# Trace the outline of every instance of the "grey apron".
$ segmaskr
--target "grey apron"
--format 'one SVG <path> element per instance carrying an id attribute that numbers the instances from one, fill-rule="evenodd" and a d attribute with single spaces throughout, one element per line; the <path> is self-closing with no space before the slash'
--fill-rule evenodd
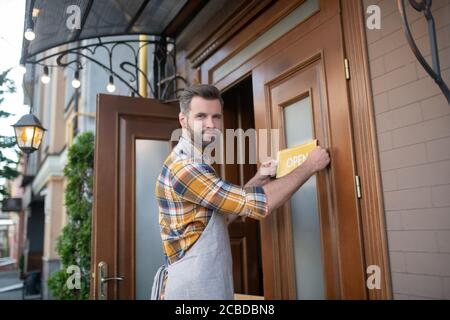
<path id="1" fill-rule="evenodd" d="M 151 297 L 152 300 L 158 300 L 160 296 L 161 286 L 166 272 L 168 276 L 164 293 L 166 300 L 232 300 L 234 296 L 231 249 L 227 225 L 224 215 L 214 211 L 206 227 L 198 239 L 191 247 L 182 258 L 169 265 L 164 265 L 159 268 L 154 280 Z"/>

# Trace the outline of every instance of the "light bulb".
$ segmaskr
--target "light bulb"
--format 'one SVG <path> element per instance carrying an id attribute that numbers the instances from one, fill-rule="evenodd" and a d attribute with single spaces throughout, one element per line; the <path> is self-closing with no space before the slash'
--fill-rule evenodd
<path id="1" fill-rule="evenodd" d="M 78 88 L 81 86 L 81 83 L 79 79 L 79 72 L 77 71 L 75 71 L 74 78 L 72 81 L 72 84 L 73 88 L 77 89 Z"/>
<path id="2" fill-rule="evenodd" d="M 27 28 L 24 34 L 26 40 L 31 41 L 35 39 L 35 34 L 32 28 L 28 28 L 28 30 Z"/>
<path id="3" fill-rule="evenodd" d="M 49 76 L 44 74 L 44 75 L 41 76 L 41 82 L 44 84 L 48 84 L 50 82 L 50 78 Z"/>
<path id="4" fill-rule="evenodd" d="M 113 77 L 111 74 L 109 78 L 109 83 L 108 83 L 106 88 L 108 92 L 112 93 L 113 92 L 117 89 L 116 88 L 113 81 Z"/>
<path id="5" fill-rule="evenodd" d="M 30 127 L 28 127 L 25 129 L 26 135 L 27 140 L 31 138 L 32 137 L 34 132 L 34 128 Z"/>
<path id="6" fill-rule="evenodd" d="M 72 87 L 76 89 L 80 87 L 81 85 L 81 84 L 80 80 L 76 79 L 73 79 L 72 82 Z"/>
<path id="7" fill-rule="evenodd" d="M 41 77 L 41 82 L 44 84 L 48 84 L 50 82 L 49 71 L 48 67 L 46 66 L 44 66 L 44 72 L 42 76 Z"/>
<path id="8" fill-rule="evenodd" d="M 116 89 L 115 85 L 111 83 L 108 83 L 107 88 L 106 86 L 107 91 L 111 93 L 115 91 Z"/>

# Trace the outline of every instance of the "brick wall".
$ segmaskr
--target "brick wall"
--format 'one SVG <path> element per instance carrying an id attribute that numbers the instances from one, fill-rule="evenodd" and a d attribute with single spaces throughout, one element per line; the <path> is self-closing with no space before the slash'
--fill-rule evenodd
<path id="1" fill-rule="evenodd" d="M 394 299 L 450 299 L 450 108 L 438 87 L 418 63 L 408 45 L 402 29 L 400 17 L 395 0 L 363 0 L 364 7 L 375 4 L 381 8 L 381 30 L 367 30 L 367 41 L 373 90 L 382 177 Z M 450 86 L 450 0 L 434 0 L 432 6 L 436 24 L 441 66 L 444 80 Z M 405 0 L 412 31 L 418 45 L 426 57 L 430 61 L 426 20 L 422 15 L 414 11 Z"/>

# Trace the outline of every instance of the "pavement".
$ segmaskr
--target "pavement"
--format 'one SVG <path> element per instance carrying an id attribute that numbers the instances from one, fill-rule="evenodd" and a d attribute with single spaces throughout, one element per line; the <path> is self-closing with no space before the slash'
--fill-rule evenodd
<path id="1" fill-rule="evenodd" d="M 23 282 L 19 277 L 19 271 L 2 271 L 0 274 L 0 300 L 22 300 L 22 286 Z"/>

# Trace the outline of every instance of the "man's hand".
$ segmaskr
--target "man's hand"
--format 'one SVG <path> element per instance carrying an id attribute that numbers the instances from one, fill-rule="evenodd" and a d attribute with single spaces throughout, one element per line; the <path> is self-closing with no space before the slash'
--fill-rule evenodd
<path id="1" fill-rule="evenodd" d="M 261 176 L 265 176 L 274 177 L 276 174 L 278 162 L 277 160 L 270 160 L 262 163 L 258 172 Z"/>
<path id="2" fill-rule="evenodd" d="M 327 167 L 330 162 L 330 158 L 327 150 L 321 146 L 317 146 L 316 148 L 311 151 L 306 160 L 304 164 L 306 164 L 311 169 L 313 174 Z"/>
<path id="3" fill-rule="evenodd" d="M 250 180 L 248 182 L 245 186 L 262 186 L 269 182 L 271 178 L 275 176 L 277 167 L 277 161 L 275 160 L 268 160 L 270 161 L 263 162 L 255 176 Z"/>
<path id="4" fill-rule="evenodd" d="M 330 162 L 330 158 L 326 149 L 321 147 L 317 147 L 310 152 L 305 162 L 304 162 L 290 173 L 280 178 L 270 182 L 263 186 L 264 191 L 268 200 L 269 214 L 288 201 L 291 196 L 313 175 L 327 166 Z"/>

